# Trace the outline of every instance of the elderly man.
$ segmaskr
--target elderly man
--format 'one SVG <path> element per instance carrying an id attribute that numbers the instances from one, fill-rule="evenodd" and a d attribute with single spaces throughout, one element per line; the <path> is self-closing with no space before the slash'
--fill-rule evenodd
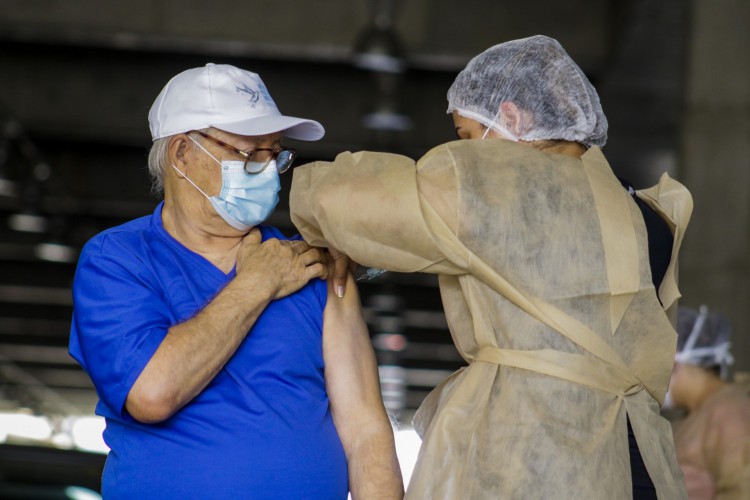
<path id="1" fill-rule="evenodd" d="M 298 240 L 288 240 L 275 228 L 262 225 L 278 201 L 279 175 L 289 169 L 296 153 L 280 143 L 285 136 L 303 140 L 319 140 L 325 132 L 318 122 L 281 115 L 259 75 L 230 66 L 210 64 L 177 74 L 160 93 L 148 114 L 154 144 L 148 160 L 155 188 L 165 195 L 153 214 L 105 231 L 87 243 L 80 258 L 74 284 L 74 312 L 69 351 L 91 377 L 100 398 L 96 412 L 106 418 L 105 440 L 110 448 L 101 486 L 106 498 L 253 498 L 326 499 L 345 498 L 350 490 L 355 498 L 399 498 L 403 491 L 390 423 L 380 397 L 376 364 L 353 282 L 342 298 L 325 279 L 329 274 L 326 255 Z"/>

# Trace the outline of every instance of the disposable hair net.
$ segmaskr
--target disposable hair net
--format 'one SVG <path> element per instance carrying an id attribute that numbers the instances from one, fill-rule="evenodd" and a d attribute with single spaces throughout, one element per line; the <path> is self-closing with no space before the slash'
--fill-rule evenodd
<path id="1" fill-rule="evenodd" d="M 678 362 L 700 366 L 706 368 L 720 366 L 724 377 L 729 366 L 735 363 L 730 351 L 731 327 L 727 318 L 719 314 L 709 312 L 707 306 L 703 305 L 698 310 L 682 307 L 678 309 L 677 331 L 678 335 L 677 352 L 674 360 Z"/>
<path id="2" fill-rule="evenodd" d="M 548 139 L 580 142 L 587 146 L 602 146 L 606 143 L 608 123 L 600 104 L 597 92 L 582 71 L 556 40 L 542 35 L 506 42 L 492 47 L 473 58 L 459 74 L 448 92 L 448 113 L 455 111 L 462 116 L 469 118 L 512 138 L 528 141 Z M 516 129 L 517 133 L 507 129 L 499 112 L 502 102 L 511 102 L 523 111 L 523 120 Z"/>

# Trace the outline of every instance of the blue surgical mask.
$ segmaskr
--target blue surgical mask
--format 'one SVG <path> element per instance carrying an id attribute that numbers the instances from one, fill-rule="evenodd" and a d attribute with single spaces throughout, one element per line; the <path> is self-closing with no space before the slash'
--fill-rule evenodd
<path id="1" fill-rule="evenodd" d="M 249 174 L 245 172 L 243 161 L 218 160 L 194 139 L 189 138 L 215 161 L 221 165 L 222 175 L 222 188 L 218 196 L 209 196 L 180 170 L 176 166 L 172 165 L 185 179 L 207 198 L 218 214 L 229 225 L 240 231 L 246 231 L 266 220 L 274 210 L 279 200 L 280 182 L 275 160 L 271 161 L 262 172 L 255 174 Z"/>

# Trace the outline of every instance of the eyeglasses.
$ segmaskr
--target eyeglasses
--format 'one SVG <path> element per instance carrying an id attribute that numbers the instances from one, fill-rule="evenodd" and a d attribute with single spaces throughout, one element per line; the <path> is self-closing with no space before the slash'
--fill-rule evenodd
<path id="1" fill-rule="evenodd" d="M 198 130 L 193 131 L 223 147 L 241 156 L 245 159 L 244 169 L 247 174 L 258 174 L 264 171 L 271 161 L 276 159 L 276 166 L 277 170 L 280 174 L 286 172 L 291 166 L 296 156 L 296 150 L 291 148 L 257 148 L 250 151 L 243 151 L 227 143 Z M 268 154 L 263 155 L 264 151 Z"/>

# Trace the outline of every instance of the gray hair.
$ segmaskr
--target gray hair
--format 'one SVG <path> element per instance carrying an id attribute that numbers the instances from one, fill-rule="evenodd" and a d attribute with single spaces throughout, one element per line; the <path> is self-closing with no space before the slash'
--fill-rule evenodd
<path id="1" fill-rule="evenodd" d="M 151 179 L 151 190 L 154 195 L 162 197 L 164 189 L 164 178 L 167 161 L 167 153 L 169 141 L 172 137 L 164 137 L 153 141 L 152 145 L 149 151 L 148 160 L 148 168 Z"/>

